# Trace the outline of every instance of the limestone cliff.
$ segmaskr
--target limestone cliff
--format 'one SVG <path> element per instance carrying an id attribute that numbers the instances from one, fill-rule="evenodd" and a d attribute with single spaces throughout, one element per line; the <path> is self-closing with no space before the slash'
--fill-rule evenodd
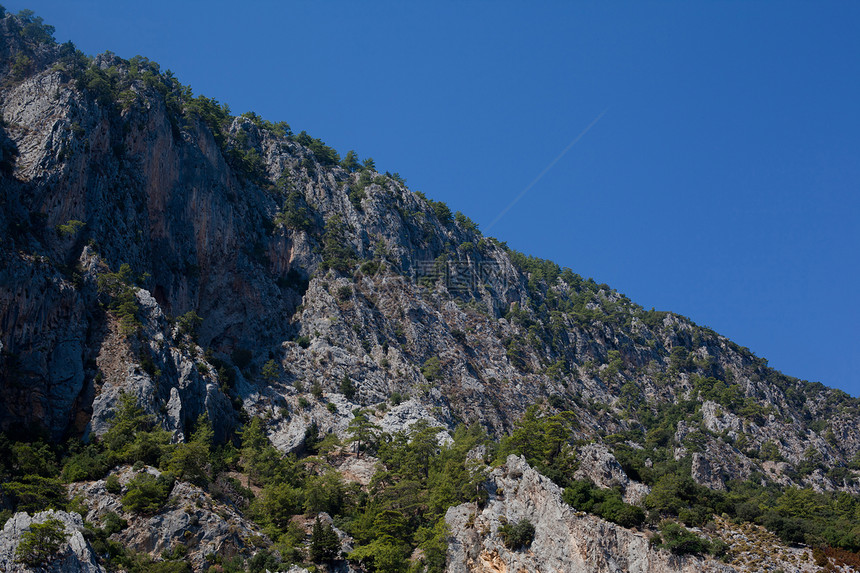
<path id="1" fill-rule="evenodd" d="M 487 485 L 490 495 L 486 504 L 466 504 L 450 508 L 446 516 L 451 536 L 448 554 L 448 571 L 455 573 L 517 573 L 521 572 L 614 573 L 723 572 L 777 570 L 796 573 L 819 570 L 812 562 L 809 550 L 788 547 L 773 537 L 762 539 L 762 533 L 744 530 L 723 522 L 720 537 L 729 541 L 731 564 L 708 558 L 675 555 L 668 551 L 656 548 L 648 541 L 654 533 L 626 529 L 578 511 L 563 502 L 559 488 L 528 465 L 522 458 L 510 456 L 505 464 L 489 473 Z M 529 521 L 534 527 L 534 538 L 528 547 L 508 548 L 499 533 L 501 525 Z"/>
<path id="2" fill-rule="evenodd" d="M 285 449 L 299 447 L 307 423 L 315 420 L 322 430 L 343 430 L 355 406 L 380 403 L 394 395 L 410 400 L 407 417 L 387 417 L 396 428 L 423 416 L 446 428 L 472 420 L 504 432 L 529 404 L 548 400 L 551 408 L 575 411 L 583 439 L 636 428 L 637 419 L 622 414 L 699 396 L 703 428 L 677 428 L 678 455 L 693 454 L 684 443 L 691 431 L 706 432 L 696 447 L 700 479 L 712 485 L 759 471 L 776 472 L 784 483 L 812 483 L 822 488 L 856 488 L 855 481 L 797 475 L 763 463 L 762 446 L 777 460 L 796 466 L 812 448 L 823 468 L 847 464 L 860 448 L 857 401 L 841 393 L 784 376 L 722 336 L 671 313 L 646 312 L 615 291 L 545 262 L 527 258 L 482 235 L 469 219 L 408 190 L 399 178 L 335 163 L 322 142 L 250 116 L 217 120 L 145 58 L 127 62 L 110 54 L 97 57 L 84 74 L 68 48 L 23 37 L 15 16 L 0 19 L 3 51 L 0 102 L 4 147 L 0 220 L 0 337 L 3 365 L 0 381 L 0 428 L 45 427 L 54 437 L 103 430 L 120 390 L 134 393 L 180 440 L 187 425 L 208 412 L 222 438 L 236 425 L 240 409 L 268 415 L 271 438 Z M 98 285 L 99 277 L 125 264 L 131 265 L 140 328 L 133 337 L 125 334 Z M 317 382 L 335 411 L 314 399 L 300 407 L 300 398 Z M 176 321 L 191 311 L 202 319 L 191 337 Z M 339 393 L 344 377 L 358 388 L 350 399 Z M 277 367 L 262 376 L 262 366 L 271 359 Z M 28 66 L 13 66 L 25 56 Z"/>
<path id="3" fill-rule="evenodd" d="M 133 393 L 147 412 L 180 442 L 201 414 L 207 414 L 219 440 L 225 440 L 250 416 L 260 416 L 273 443 L 282 451 L 301 451 L 308 427 L 343 435 L 357 407 L 369 407 L 369 417 L 387 431 L 397 431 L 423 419 L 440 428 L 440 441 L 459 424 L 477 423 L 500 437 L 534 404 L 548 413 L 571 411 L 582 476 L 604 487 L 620 487 L 627 501 L 637 504 L 648 491 L 627 459 L 648 448 L 668 449 L 698 483 L 716 490 L 735 480 L 859 492 L 860 403 L 842 392 L 786 376 L 729 339 L 671 312 L 646 311 L 608 286 L 515 251 L 481 232 L 469 218 L 408 189 L 401 177 L 342 160 L 321 141 L 250 114 L 234 117 L 215 101 L 197 96 L 145 58 L 123 59 L 109 53 L 90 59 L 32 29 L 21 17 L 5 14 L 0 21 L 0 429 L 12 436 L 44 431 L 54 440 L 103 434 L 123 392 Z M 557 514 L 532 517 L 558 521 L 563 541 L 537 535 L 535 547 L 562 552 L 551 568 L 571 558 L 587 571 L 724 569 L 720 563 L 682 559 L 648 549 L 646 537 L 549 503 Z M 533 556 L 510 553 L 492 537 L 498 514 L 531 511 L 493 497 L 483 534 L 466 533 L 467 508 L 452 510 L 450 522 L 460 529 L 452 568 L 536 567 Z M 493 478 L 505 492 L 519 489 L 511 462 Z M 558 497 L 547 482 L 521 469 L 542 496 Z"/>

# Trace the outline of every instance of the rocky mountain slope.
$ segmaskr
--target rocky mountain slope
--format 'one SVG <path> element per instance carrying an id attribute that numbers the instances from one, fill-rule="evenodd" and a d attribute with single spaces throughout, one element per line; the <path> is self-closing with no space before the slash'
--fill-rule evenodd
<path id="1" fill-rule="evenodd" d="M 259 416 L 272 443 L 283 452 L 302 452 L 310 427 L 344 437 L 357 408 L 366 408 L 370 419 L 390 434 L 424 420 L 450 434 L 460 424 L 479 424 L 497 438 L 507 434 L 533 403 L 547 416 L 569 411 L 569 443 L 606 462 L 604 474 L 580 475 L 606 487 L 621 487 L 634 504 L 648 493 L 648 470 L 666 451 L 700 486 L 723 491 L 732 480 L 859 493 L 860 404 L 845 393 L 782 375 L 746 349 L 676 313 L 646 311 L 609 287 L 548 262 L 523 255 L 481 232 L 469 218 L 409 189 L 400 175 L 377 172 L 371 160 L 360 163 L 352 153 L 342 159 L 320 140 L 251 114 L 235 117 L 215 100 L 197 96 L 147 58 L 122 59 L 110 53 L 87 59 L 70 45 L 56 45 L 41 20 L 26 13 L 0 17 L 0 428 L 11 437 L 41 430 L 54 440 L 101 435 L 108 429 L 122 393 L 129 393 L 177 441 L 185 440 L 201 413 L 209 416 L 217 441 L 227 441 L 250 417 Z M 599 444 L 600 452 L 581 449 L 587 443 Z M 624 543 L 643 544 L 623 531 Z"/>

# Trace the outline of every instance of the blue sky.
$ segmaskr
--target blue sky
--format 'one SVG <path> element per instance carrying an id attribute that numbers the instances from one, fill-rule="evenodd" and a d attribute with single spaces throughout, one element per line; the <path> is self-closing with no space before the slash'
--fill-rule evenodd
<path id="1" fill-rule="evenodd" d="M 251 110 L 322 139 L 343 153 L 350 149 L 407 178 L 409 186 L 466 213 L 485 229 L 596 118 L 601 117 L 489 232 L 520 251 L 550 259 L 618 289 L 643 306 L 678 312 L 737 341 L 789 375 L 821 382 L 860 396 L 860 230 L 860 2 L 654 2 L 642 3 L 406 2 L 146 2 L 0 0 L 12 12 L 28 6 L 56 27 L 58 41 L 72 40 L 89 55 L 110 49 L 124 58 L 142 54 L 170 69 L 196 92 L 228 102 L 235 114 Z"/>

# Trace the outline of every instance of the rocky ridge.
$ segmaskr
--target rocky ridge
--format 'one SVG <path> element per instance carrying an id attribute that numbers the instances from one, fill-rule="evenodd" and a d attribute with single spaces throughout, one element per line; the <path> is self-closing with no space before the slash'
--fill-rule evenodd
<path id="1" fill-rule="evenodd" d="M 23 33 L 22 19 L 7 13 L 0 20 L 0 427 L 11 434 L 24 428 L 47 432 L 54 439 L 103 434 L 124 391 L 135 395 L 148 414 L 181 442 L 200 414 L 207 414 L 219 439 L 224 440 L 249 416 L 260 416 L 273 443 L 283 451 L 302 451 L 308 426 L 343 436 L 356 408 L 368 408 L 370 419 L 391 433 L 427 419 L 444 436 L 459 424 L 477 423 L 501 437 L 532 403 L 549 413 L 572 411 L 581 464 L 579 476 L 606 488 L 621 487 L 627 502 L 640 501 L 648 489 L 620 462 L 622 449 L 638 451 L 657 439 L 653 423 L 673 407 L 689 408 L 664 439 L 676 460 L 688 460 L 694 481 L 716 490 L 743 479 L 858 493 L 859 402 L 840 392 L 783 375 L 725 337 L 675 314 L 644 310 L 608 287 L 547 262 L 527 257 L 482 234 L 468 218 L 407 188 L 401 177 L 339 163 L 322 142 L 251 115 L 233 117 L 197 99 L 146 59 L 125 60 L 108 53 L 86 62 L 64 47 Z M 646 551 L 639 536 L 591 517 L 586 539 L 597 531 L 619 541 L 596 562 L 611 571 L 613 555 L 638 568 L 683 566 Z M 129 265 L 127 287 L 133 296 L 132 331 L 99 282 L 125 265 Z M 489 562 L 521 563 L 488 537 Z M 154 552 L 170 544 L 165 540 L 129 539 Z M 93 483 L 86 496 L 114 506 Z M 471 540 L 469 556 L 486 542 Z M 554 494 L 534 480 L 542 496 Z"/>
<path id="2" fill-rule="evenodd" d="M 638 427 L 624 412 L 710 394 L 725 405 L 704 401 L 701 420 L 706 436 L 696 459 L 708 461 L 713 485 L 764 470 L 759 450 L 775 446 L 775 460 L 797 466 L 812 447 L 825 467 L 846 466 L 860 448 L 856 401 L 836 391 L 783 376 L 729 340 L 674 314 L 646 312 L 609 288 L 508 250 L 501 242 L 482 236 L 469 219 L 408 190 L 401 180 L 370 170 L 353 171 L 326 160 L 317 140 L 282 134 L 252 115 L 211 126 L 189 107 L 176 112 L 154 82 L 141 80 L 143 66 L 106 54 L 95 59 L 95 67 L 119 87 L 128 84 L 122 104 L 74 79 L 59 48 L 32 44 L 11 33 L 14 16 L 2 19 L 6 55 L 34 53 L 24 77 L 4 76 L 0 93 L 3 135 L 15 148 L 14 168 L 3 176 L 0 320 L 5 367 L 0 382 L 2 428 L 38 424 L 55 436 L 104 430 L 119 391 L 133 392 L 176 438 L 204 411 L 216 424 L 216 435 L 225 436 L 238 422 L 237 403 L 253 414 L 268 413 L 271 438 L 285 449 L 299 448 L 304 427 L 313 420 L 325 431 L 343 432 L 355 407 L 384 404 L 393 394 L 413 401 L 401 423 L 381 411 L 378 420 L 394 428 L 424 417 L 445 428 L 476 421 L 498 432 L 509 428 L 527 405 L 553 397 L 552 407 L 576 412 L 581 436 L 589 439 Z M 136 338 L 122 335 L 112 312 L 104 313 L 97 279 L 125 262 L 134 270 L 141 330 Z M 202 319 L 193 339 L 178 332 L 174 319 L 191 311 Z M 827 489 L 856 487 L 855 482 L 800 476 L 800 481 Z M 333 240 L 344 246 L 348 267 L 331 269 Z M 236 149 L 260 158 L 254 175 L 234 159 Z M 340 393 L 338 382 L 347 377 L 358 389 L 350 400 Z M 321 386 L 325 399 L 301 400 L 315 383 Z M 270 359 L 278 365 L 275 377 L 261 377 L 261 367 Z M 689 454 L 682 426 L 675 437 L 680 455 Z M 795 483 L 799 477 L 772 467 L 784 483 Z M 718 396 L 715 381 L 733 391 Z M 236 356 L 254 350 L 238 367 Z"/>
<path id="3" fill-rule="evenodd" d="M 84 526 L 80 514 L 50 510 L 38 513 L 32 517 L 25 513 L 18 513 L 8 520 L 0 533 L 0 570 L 9 573 L 30 573 L 36 571 L 47 573 L 104 573 L 104 569 L 99 564 L 95 554 L 83 535 Z M 32 567 L 19 563 L 16 557 L 16 551 L 24 535 L 34 523 L 41 524 L 49 519 L 57 519 L 63 524 L 66 540 L 61 546 L 59 552 L 46 566 Z"/>
<path id="4" fill-rule="evenodd" d="M 481 505 L 470 503 L 450 508 L 445 517 L 451 533 L 448 571 L 455 573 L 465 572 L 488 573 L 531 571 L 591 573 L 702 572 L 745 572 L 778 571 L 798 573 L 819 571 L 808 548 L 789 547 L 763 529 L 747 524 L 741 527 L 719 519 L 717 528 L 709 532 L 698 532 L 726 541 L 729 547 L 728 562 L 707 558 L 674 555 L 668 551 L 654 548 L 650 542 L 651 532 L 626 529 L 581 512 L 563 502 L 560 489 L 517 456 L 509 456 L 505 464 L 492 470 L 488 476 L 489 501 Z M 527 519 L 535 528 L 534 538 L 528 548 L 509 549 L 499 534 L 499 528 L 506 523 L 514 523 Z"/>

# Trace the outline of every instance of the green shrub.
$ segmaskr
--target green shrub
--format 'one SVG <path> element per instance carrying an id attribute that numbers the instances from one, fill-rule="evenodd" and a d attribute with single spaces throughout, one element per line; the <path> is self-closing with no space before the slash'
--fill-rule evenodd
<path id="1" fill-rule="evenodd" d="M 297 191 L 293 190 L 288 193 L 284 201 L 283 207 L 274 218 L 275 225 L 282 225 L 290 229 L 301 230 L 308 232 L 312 231 L 314 227 L 314 214 L 307 204 L 303 195 Z"/>
<path id="2" fill-rule="evenodd" d="M 72 237 L 78 234 L 79 231 L 87 225 L 83 222 L 78 220 L 70 220 L 65 224 L 56 225 L 57 234 L 61 237 L 65 238 Z"/>
<path id="3" fill-rule="evenodd" d="M 67 458 L 63 467 L 62 477 L 63 481 L 70 482 L 88 480 L 97 480 L 104 476 L 110 468 L 110 462 L 107 455 L 102 449 L 95 444 L 88 444 L 77 451 Z"/>
<path id="4" fill-rule="evenodd" d="M 340 162 L 340 158 L 337 152 L 332 148 L 327 146 L 322 140 L 309 136 L 304 130 L 294 137 L 295 141 L 304 146 L 310 149 L 317 161 L 324 166 L 329 166 L 336 165 Z"/>
<path id="5" fill-rule="evenodd" d="M 352 173 L 361 169 L 361 163 L 359 162 L 357 153 L 353 150 L 349 150 L 343 159 L 340 163 L 341 167 Z"/>
<path id="6" fill-rule="evenodd" d="M 357 391 L 357 389 L 351 378 L 345 375 L 341 381 L 340 386 L 340 392 L 349 400 L 353 399 Z"/>
<path id="7" fill-rule="evenodd" d="M 29 72 L 32 64 L 32 59 L 24 53 L 19 53 L 14 60 L 12 68 L 12 75 L 14 79 L 21 80 L 25 78 Z"/>
<path id="8" fill-rule="evenodd" d="M 533 524 L 525 518 L 513 524 L 505 524 L 498 528 L 498 532 L 503 542 L 508 549 L 515 550 L 519 550 L 529 547 L 534 539 L 535 533 L 535 528 Z"/>
<path id="9" fill-rule="evenodd" d="M 351 298 L 353 291 L 351 286 L 345 285 L 338 288 L 336 296 L 339 300 L 343 302 L 348 300 Z"/>
<path id="10" fill-rule="evenodd" d="M 662 524 L 660 530 L 663 541 L 662 547 L 678 555 L 707 553 L 710 549 L 710 543 L 705 539 L 699 537 L 676 522 L 668 521 Z"/>
<path id="11" fill-rule="evenodd" d="M 441 363 L 439 357 L 433 356 L 425 361 L 421 369 L 421 371 L 425 378 L 430 382 L 440 379 L 442 375 Z"/>
<path id="12" fill-rule="evenodd" d="M 323 237 L 323 257 L 322 266 L 323 270 L 331 269 L 343 274 L 349 273 L 353 268 L 357 262 L 356 256 L 354 251 L 346 236 L 347 226 L 339 216 L 335 215 L 326 222 L 325 231 Z"/>
<path id="13" fill-rule="evenodd" d="M 57 478 L 49 478 L 33 475 L 24 475 L 20 480 L 7 482 L 0 487 L 5 494 L 11 497 L 17 511 L 22 511 L 33 514 L 48 509 L 64 510 L 68 503 L 66 488 Z"/>
<path id="14" fill-rule="evenodd" d="M 101 520 L 102 525 L 102 529 L 108 536 L 119 532 L 128 527 L 128 522 L 118 516 L 118 514 L 109 510 Z"/>
<path id="15" fill-rule="evenodd" d="M 435 215 L 443 225 L 449 225 L 453 220 L 452 213 L 449 207 L 444 202 L 438 201 L 428 200 Z"/>
<path id="16" fill-rule="evenodd" d="M 118 494 L 122 492 L 122 487 L 118 478 L 117 474 L 110 474 L 105 481 L 105 487 L 106 491 L 112 494 Z"/>
<path id="17" fill-rule="evenodd" d="M 45 566 L 58 555 L 60 547 L 67 541 L 64 524 L 56 518 L 50 518 L 42 523 L 32 523 L 22 535 L 15 553 L 15 561 L 37 569 Z"/>
<path id="18" fill-rule="evenodd" d="M 134 477 L 127 485 L 127 492 L 122 498 L 121 502 L 125 511 L 147 515 L 156 514 L 165 504 L 173 487 L 173 478 L 166 474 L 162 474 L 157 477 L 147 472 L 143 472 Z"/>
<path id="19" fill-rule="evenodd" d="M 277 381 L 280 375 L 280 367 L 276 361 L 270 358 L 263 366 L 261 370 L 261 375 L 263 379 L 270 383 Z"/>
<path id="20" fill-rule="evenodd" d="M 330 524 L 323 525 L 317 517 L 313 526 L 309 551 L 311 560 L 317 563 L 325 563 L 333 561 L 337 558 L 340 552 L 340 541 L 337 534 Z"/>
<path id="21" fill-rule="evenodd" d="M 140 311 L 136 297 L 136 291 L 130 265 L 124 262 L 116 273 L 110 272 L 103 273 L 98 276 L 97 283 L 99 292 L 107 295 L 110 299 L 108 307 L 119 319 L 121 332 L 127 336 L 138 332 L 143 326 L 138 316 Z"/>
<path id="22" fill-rule="evenodd" d="M 621 495 L 618 491 L 611 489 L 601 489 L 597 487 L 589 480 L 577 480 L 564 490 L 563 498 L 566 503 L 579 510 L 593 513 L 604 519 L 628 528 L 640 525 L 645 522 L 645 513 L 641 508 L 623 502 Z"/>
<path id="23" fill-rule="evenodd" d="M 111 459 L 118 462 L 134 463 L 139 462 L 143 464 L 158 465 L 162 457 L 168 454 L 172 449 L 170 442 L 171 434 L 165 430 L 155 427 L 152 418 L 144 412 L 133 395 L 124 392 L 120 396 L 115 415 L 110 421 L 110 426 L 108 430 L 102 437 L 102 443 L 105 447 Z"/>
<path id="24" fill-rule="evenodd" d="M 178 330 L 180 335 L 188 335 L 192 340 L 196 340 L 198 331 L 203 319 L 193 309 L 177 318 L 177 322 Z"/>

